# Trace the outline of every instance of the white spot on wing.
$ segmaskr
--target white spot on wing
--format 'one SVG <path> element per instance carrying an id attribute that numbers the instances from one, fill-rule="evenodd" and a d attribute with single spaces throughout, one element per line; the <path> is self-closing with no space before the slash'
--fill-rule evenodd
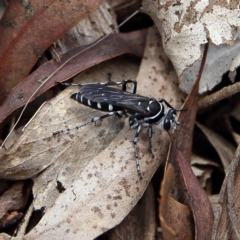
<path id="1" fill-rule="evenodd" d="M 88 106 L 91 106 L 91 102 L 92 101 L 88 100 Z"/>
<path id="2" fill-rule="evenodd" d="M 83 102 L 83 96 L 81 95 L 80 97 L 80 101 Z"/>
<path id="3" fill-rule="evenodd" d="M 97 108 L 100 109 L 101 109 L 101 104 L 99 103 L 97 103 Z"/>
<path id="4" fill-rule="evenodd" d="M 108 105 L 108 110 L 111 111 L 113 110 L 113 105 L 111 104 Z"/>

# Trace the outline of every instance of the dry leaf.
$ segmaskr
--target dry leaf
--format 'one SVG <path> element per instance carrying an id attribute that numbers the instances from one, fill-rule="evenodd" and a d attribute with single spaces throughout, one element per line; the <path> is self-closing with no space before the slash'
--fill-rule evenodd
<path id="1" fill-rule="evenodd" d="M 196 124 L 201 130 L 205 135 L 217 152 L 221 160 L 225 170 L 226 173 L 227 171 L 230 163 L 231 163 L 235 149 L 235 147 L 229 142 L 218 134 L 209 129 L 201 124 L 197 122 Z"/>
<path id="2" fill-rule="evenodd" d="M 12 0 L 8 5 L 0 21 L 0 30 L 1 34 L 0 43 L 0 80 L 2 86 L 0 90 L 0 103 L 2 103 L 5 97 L 11 90 L 15 86 L 21 81 L 26 78 L 36 62 L 43 53 L 52 43 L 60 38 L 65 34 L 81 20 L 83 19 L 105 2 L 105 0 L 97 1 L 80 1 L 74 0 L 62 2 L 60 1 L 40 1 L 36 0 L 28 1 L 20 1 Z M 3 84 L 7 82 L 9 84 Z"/>
<path id="3" fill-rule="evenodd" d="M 213 221 L 213 212 L 207 195 L 202 188 L 199 182 L 193 172 L 190 165 L 190 160 L 192 149 L 192 138 L 194 126 L 198 103 L 198 86 L 201 75 L 201 71 L 200 69 L 198 78 L 193 87 L 184 104 L 185 111 L 181 112 L 178 119 L 182 126 L 177 128 L 174 134 L 172 143 L 165 172 L 164 179 L 161 191 L 162 201 L 162 206 L 160 208 L 160 215 L 161 223 L 164 223 L 163 234 L 164 238 L 169 239 L 190 239 L 194 237 L 196 239 L 207 239 L 211 236 Z M 181 212 L 179 217 L 175 218 L 176 212 Z M 206 47 L 204 56 L 206 57 L 207 49 Z M 201 65 L 201 70 L 204 63 L 204 59 Z"/>
<path id="4" fill-rule="evenodd" d="M 128 239 L 149 240 L 155 240 L 157 220 L 156 222 L 156 208 L 155 203 L 156 201 L 153 186 L 154 185 L 150 183 L 143 196 L 137 204 L 132 210 L 126 218 L 117 226 L 113 229 L 108 232 L 107 235 L 108 240 L 117 240 Z"/>
<path id="5" fill-rule="evenodd" d="M 193 153 L 191 159 L 191 165 L 209 166 L 211 166 L 220 167 L 218 166 L 220 165 L 215 162 L 209 159 L 200 157 L 201 156 L 198 156 Z"/>
<path id="6" fill-rule="evenodd" d="M 193 166 L 192 165 L 192 169 L 194 174 L 198 179 L 202 187 L 205 188 L 206 186 L 207 179 L 208 181 L 211 177 L 211 175 L 213 170 L 209 168 L 207 169 L 201 170 L 203 169 Z"/>
<path id="7" fill-rule="evenodd" d="M 108 34 L 112 33 L 117 26 L 116 20 L 116 16 L 114 15 L 108 2 L 105 2 L 95 11 L 87 17 L 83 19 L 73 28 L 65 35 L 59 40 L 53 44 L 54 49 L 59 53 L 57 54 L 62 54 L 67 52 L 80 46 L 85 46 L 91 44 L 99 39 L 104 36 Z"/>
<path id="8" fill-rule="evenodd" d="M 193 239 L 194 234 L 193 217 L 189 207 L 173 198 L 170 194 L 172 190 L 172 186 L 175 177 L 174 168 L 169 164 L 165 172 L 165 176 L 169 176 L 164 178 L 161 189 L 161 194 L 162 198 L 160 204 L 161 204 L 160 213 L 161 227 L 162 227 L 164 239 L 170 240 L 179 239 L 177 240 L 184 239 Z"/>
<path id="9" fill-rule="evenodd" d="M 216 163 L 208 159 L 203 158 L 194 154 L 192 154 L 191 161 L 191 166 L 193 171 L 195 175 L 198 179 L 202 187 L 206 189 L 207 182 L 211 177 L 212 172 L 213 170 L 213 166 L 215 167 L 219 167 L 219 164 Z"/>
<path id="10" fill-rule="evenodd" d="M 14 224 L 21 218 L 23 217 L 23 210 L 29 200 L 30 191 L 24 191 L 24 187 L 26 188 L 26 184 L 25 187 L 23 181 L 19 181 L 17 182 L 16 182 L 3 193 L 0 198 L 0 229 L 6 228 L 10 228 Z"/>
<path id="11" fill-rule="evenodd" d="M 215 240 L 222 239 L 220 240 L 236 239 L 240 239 L 240 232 L 239 225 L 240 227 L 239 208 L 240 210 L 239 200 L 240 178 L 239 180 L 240 174 L 240 166 L 239 162 L 240 156 L 240 146 L 236 149 L 235 155 L 230 165 L 223 184 L 221 190 L 219 198 L 219 203 L 215 219 L 212 236 L 212 239 Z"/>
<path id="12" fill-rule="evenodd" d="M 240 136 L 238 128 L 240 120 L 240 104 L 238 101 L 235 105 L 235 107 L 230 113 L 227 119 L 227 121 L 229 128 L 230 133 L 234 139 L 237 144 L 239 145 L 240 143 Z M 234 122 L 236 126 L 232 126 L 231 121 L 232 120 L 234 120 Z M 237 127 L 236 131 L 235 128 L 235 127 Z"/>
<path id="13" fill-rule="evenodd" d="M 219 194 L 216 194 L 209 196 L 209 199 L 211 203 L 213 210 L 215 218 L 216 218 L 217 213 L 218 209 Z"/>
<path id="14" fill-rule="evenodd" d="M 209 40 L 210 44 L 209 48 L 208 57 L 198 92 L 202 93 L 212 89 L 217 84 L 221 81 L 223 73 L 229 71 L 234 71 L 240 64 L 240 48 L 239 33 L 240 21 L 239 0 L 234 0 L 229 2 L 225 1 L 219 1 L 211 7 L 211 11 L 207 12 L 209 1 L 204 0 L 186 1 L 177 1 L 173 0 L 169 1 L 161 0 L 162 1 L 147 0 L 143 0 L 143 10 L 151 16 L 158 28 L 163 40 L 164 51 L 171 60 L 175 68 L 180 81 L 181 88 L 186 92 L 190 91 L 196 79 L 201 61 L 203 45 Z"/>

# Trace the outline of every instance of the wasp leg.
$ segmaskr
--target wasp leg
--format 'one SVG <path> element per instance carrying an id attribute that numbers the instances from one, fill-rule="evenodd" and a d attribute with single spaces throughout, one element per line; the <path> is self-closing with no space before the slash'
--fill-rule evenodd
<path id="1" fill-rule="evenodd" d="M 82 86 L 87 84 L 82 84 L 72 83 L 60 82 L 56 82 L 58 85 L 63 86 L 77 86 L 81 87 Z"/>
<path id="2" fill-rule="evenodd" d="M 120 81 L 122 82 L 117 82 L 112 79 L 111 74 L 110 72 L 108 75 L 110 83 L 109 85 L 122 85 L 122 90 L 125 91 L 126 91 L 126 88 L 128 83 L 132 83 L 133 84 L 132 88 L 130 92 L 134 94 L 136 93 L 137 87 L 137 81 L 133 79 L 127 79 Z"/>
<path id="3" fill-rule="evenodd" d="M 112 81 L 111 74 L 109 74 L 109 78 L 110 80 L 109 82 L 95 83 L 87 83 L 83 84 L 71 83 L 64 83 L 58 82 L 56 83 L 62 86 L 78 86 L 80 87 L 86 85 L 98 84 L 103 86 L 122 85 L 122 90 L 125 91 L 126 91 L 126 87 L 128 83 L 132 83 L 133 84 L 132 88 L 130 92 L 134 94 L 136 93 L 137 88 L 137 84 L 136 80 L 130 79 L 126 79 L 122 81 L 118 82 L 117 82 L 113 80 Z"/>
<path id="4" fill-rule="evenodd" d="M 129 116 L 125 113 L 125 111 L 120 112 L 122 113 L 114 112 L 116 114 L 114 115 L 120 118 L 125 118 Z"/>
<path id="5" fill-rule="evenodd" d="M 84 123 L 75 127 L 69 128 L 62 130 L 54 132 L 53 133 L 54 136 L 58 134 L 68 132 L 76 129 L 76 130 L 93 122 L 96 122 L 105 118 L 115 115 L 119 117 L 122 117 L 122 115 L 117 112 L 110 112 L 106 114 L 101 116 L 92 118 L 91 120 Z"/>
<path id="6" fill-rule="evenodd" d="M 152 151 L 152 126 L 150 125 L 148 129 L 149 137 L 149 150 L 152 156 L 153 159 L 154 155 Z"/>
<path id="7" fill-rule="evenodd" d="M 163 102 L 170 108 L 171 108 L 176 111 L 186 111 L 187 109 L 186 108 L 178 109 L 174 108 L 171 104 L 164 99 L 161 99 L 157 101 L 161 103 Z"/>
<path id="8" fill-rule="evenodd" d="M 139 161 L 139 156 L 138 152 L 137 145 L 138 140 L 141 129 L 141 127 L 143 126 L 139 125 L 136 132 L 135 136 L 132 142 L 133 142 L 134 146 L 134 148 L 136 163 L 137 171 L 140 178 L 141 179 L 143 178 L 141 173 Z"/>

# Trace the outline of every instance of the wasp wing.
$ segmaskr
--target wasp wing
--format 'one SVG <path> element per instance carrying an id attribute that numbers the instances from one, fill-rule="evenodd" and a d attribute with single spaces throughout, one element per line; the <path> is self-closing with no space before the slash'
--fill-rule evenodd
<path id="1" fill-rule="evenodd" d="M 85 85 L 81 86 L 79 93 L 85 97 L 86 98 L 94 102 L 101 103 L 108 103 L 121 108 L 124 110 L 127 110 L 132 112 L 136 112 L 142 114 L 147 114 L 149 113 L 147 109 L 149 103 L 152 99 L 150 98 L 124 91 L 121 90 L 116 88 L 104 86 L 102 86 L 99 84 L 87 84 L 89 85 Z"/>

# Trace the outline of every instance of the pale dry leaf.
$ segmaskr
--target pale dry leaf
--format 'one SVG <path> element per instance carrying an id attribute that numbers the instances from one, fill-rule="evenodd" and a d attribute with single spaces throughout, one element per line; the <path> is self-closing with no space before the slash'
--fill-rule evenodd
<path id="1" fill-rule="evenodd" d="M 236 133 L 237 132 L 232 131 L 231 134 L 235 141 L 239 146 L 240 143 L 240 134 Z"/>
<path id="2" fill-rule="evenodd" d="M 202 169 L 198 167 L 192 166 L 192 171 L 193 169 L 194 174 L 198 179 L 202 187 L 205 188 L 207 184 L 207 181 L 212 178 L 211 177 L 211 176 L 213 169 L 208 168 L 206 169 Z"/>
<path id="3" fill-rule="evenodd" d="M 87 168 L 90 161 L 99 153 L 108 146 L 111 141 L 115 138 L 118 133 L 123 127 L 125 121 L 115 117 L 104 119 L 104 120 L 95 124 L 91 124 L 78 130 L 74 130 L 66 134 L 61 134 L 57 136 L 59 143 L 59 152 L 63 152 L 60 156 L 61 161 L 54 162 L 48 169 L 34 179 L 34 186 L 33 190 L 35 198 L 34 201 L 34 205 L 35 209 L 40 209 L 43 207 L 48 207 L 53 205 L 57 197 L 66 189 L 71 186 L 72 182 L 79 178 L 83 169 Z M 89 120 L 93 117 L 99 116 L 105 114 L 102 112 L 96 111 L 77 102 L 71 99 L 70 98 L 71 94 L 77 92 L 78 88 L 74 87 L 70 87 L 60 94 L 59 95 L 59 105 L 62 107 L 54 107 L 52 110 L 54 114 L 54 118 L 58 119 L 58 129 L 62 129 L 76 126 Z M 127 60 L 123 57 L 101 64 L 84 72 L 74 79 L 75 82 L 85 82 L 83 83 L 94 82 L 107 81 L 107 73 L 109 72 L 113 73 L 113 78 L 117 81 L 129 77 L 133 78 L 136 77 L 138 69 L 138 64 L 134 61 Z M 64 142 L 72 135 L 77 135 L 76 138 L 71 140 L 71 145 L 66 148 Z M 105 160 L 111 162 L 114 158 L 114 149 L 111 153 L 111 158 Z M 59 120 L 65 118 L 65 123 Z M 62 149 L 61 142 L 63 142 L 64 150 Z M 134 136 L 134 132 L 131 131 L 132 137 Z M 118 68 L 120 64 L 122 68 Z"/>
<path id="4" fill-rule="evenodd" d="M 218 134 L 209 129 L 201 124 L 197 122 L 196 123 L 196 124 L 205 135 L 211 144 L 215 149 L 219 156 L 224 167 L 225 172 L 229 171 L 228 170 L 228 168 L 231 162 L 235 151 L 235 147 L 229 142 Z"/>
<path id="5" fill-rule="evenodd" d="M 75 48 L 93 43 L 94 42 L 104 36 L 111 33 L 117 25 L 116 20 L 116 16 L 111 15 L 111 9 L 109 4 L 107 1 L 87 17 L 82 20 L 72 29 L 63 37 L 55 43 L 53 45 L 53 52 L 57 51 L 60 55 Z"/>
<path id="6" fill-rule="evenodd" d="M 196 155 L 193 153 L 191 157 L 191 165 L 209 166 L 219 167 L 219 164 L 209 159 L 200 157 L 201 156 Z"/>
<path id="7" fill-rule="evenodd" d="M 158 31 L 154 28 L 150 28 L 149 31 L 153 33 L 150 34 L 154 34 L 154 38 L 150 38 L 148 44 L 147 49 L 145 54 L 137 77 L 139 89 L 138 93 L 140 94 L 158 99 L 164 98 L 174 107 L 181 108 L 186 96 L 184 93 L 179 90 L 177 83 L 177 78 L 176 73 L 171 63 L 168 58 L 164 53 L 160 37 L 156 31 Z"/>
<path id="8" fill-rule="evenodd" d="M 239 131 L 236 130 L 234 126 L 232 126 L 231 121 L 231 120 L 235 120 L 235 124 L 233 124 L 237 126 L 240 124 L 238 124 L 240 120 L 240 102 L 237 102 L 237 104 L 235 104 L 235 108 L 231 111 L 229 115 L 227 116 L 226 121 L 229 127 L 229 133 L 230 133 L 237 144 L 238 146 L 240 143 L 240 136 Z"/>
<path id="9" fill-rule="evenodd" d="M 57 130 L 62 123 L 62 129 L 72 124 L 79 125 L 79 119 L 85 121 L 99 114 L 91 109 L 82 108 L 82 106 L 73 105 L 72 100 L 69 98 L 70 88 L 64 94 L 60 95 L 52 101 L 47 103 L 28 126 L 21 137 L 18 140 L 5 154 L 2 161 L 0 177 L 6 179 L 24 179 L 32 177 L 52 165 L 59 165 L 63 164 L 58 159 L 66 159 L 77 153 L 68 149 L 78 143 L 79 139 L 83 142 L 81 151 L 85 158 L 91 158 L 102 148 L 106 147 L 105 138 L 106 132 L 109 131 L 109 127 L 106 123 L 102 123 L 107 127 L 105 131 L 100 128 L 95 128 L 96 134 L 100 136 L 98 139 L 89 134 L 87 129 L 83 129 L 82 134 L 82 138 L 73 133 L 66 134 L 63 138 L 53 137 L 53 132 Z M 86 142 L 84 142 L 92 139 L 93 145 L 92 152 L 86 151 Z M 114 137 L 114 134 L 120 126 L 116 124 L 110 132 L 108 138 Z M 67 106 L 71 106 L 68 109 Z"/>
<path id="10" fill-rule="evenodd" d="M 235 103 L 235 108 L 230 112 L 230 116 L 231 116 L 238 120 L 239 122 L 240 120 L 240 102 L 238 101 L 236 105 Z"/>
<path id="11" fill-rule="evenodd" d="M 45 214 L 36 227 L 26 235 L 26 239 L 67 239 L 92 239 L 116 225 L 124 218 L 137 202 L 143 193 L 152 176 L 161 162 L 165 159 L 168 150 L 169 140 L 167 133 L 163 131 L 159 125 L 153 127 L 153 136 L 152 140 L 154 159 L 149 152 L 149 145 L 147 130 L 143 131 L 139 139 L 139 149 L 141 170 L 144 178 L 140 181 L 136 170 L 134 152 L 131 141 L 136 131 L 130 131 L 127 123 L 117 135 L 118 130 L 122 127 L 122 121 L 116 118 L 106 119 L 101 122 L 101 127 L 92 125 L 75 131 L 53 137 L 52 132 L 64 128 L 78 125 L 94 116 L 99 116 L 100 113 L 80 104 L 69 98 L 72 92 L 77 92 L 76 88 L 71 87 L 45 105 L 27 127 L 24 134 L 9 152 L 8 159 L 2 167 L 1 176 L 8 178 L 33 176 L 40 171 L 45 170 L 34 179 L 34 204 L 36 209 L 45 208 Z M 159 99 L 163 97 L 174 106 L 181 105 L 183 96 L 179 91 L 176 83 L 177 79 L 173 69 L 163 53 L 160 39 L 155 30 L 150 29 L 145 53 L 138 76 L 138 93 Z M 102 64 L 81 75 L 81 80 L 85 82 L 87 75 L 93 83 L 97 77 L 101 82 L 106 78 L 107 72 L 113 72 L 113 79 L 120 80 L 115 71 L 124 78 L 135 77 L 129 74 L 135 67 L 126 60 L 122 59 L 115 62 L 111 60 L 111 64 Z M 17 158 L 17 154 L 25 158 Z M 91 75 L 92 71 L 96 74 Z"/>
<path id="12" fill-rule="evenodd" d="M 213 172 L 213 167 L 219 167 L 219 163 L 218 165 L 217 163 L 205 158 L 203 158 L 194 154 L 192 154 L 191 159 L 191 166 L 194 173 L 198 179 L 202 187 L 205 188 L 207 185 L 207 181 L 211 178 L 212 170 Z"/>
<path id="13" fill-rule="evenodd" d="M 106 234 L 108 240 L 136 239 L 141 240 L 155 240 L 156 238 L 157 219 L 156 218 L 156 202 L 154 190 L 152 183 L 150 183 L 147 188 L 143 196 L 137 204 L 123 221 L 117 226 L 111 230 Z"/>
<path id="14" fill-rule="evenodd" d="M 195 176 L 199 178 L 199 177 L 203 176 L 204 172 L 205 171 L 194 166 L 193 166 L 191 167 L 193 171 Z"/>
<path id="15" fill-rule="evenodd" d="M 209 6 L 209 0 L 203 0 L 187 1 L 183 0 L 179 1 L 174 0 L 168 1 L 143 0 L 143 10 L 152 17 L 159 30 L 163 40 L 164 51 L 171 60 L 175 68 L 181 84 L 180 85 L 185 92 L 189 92 L 191 89 L 198 73 L 203 51 L 203 46 L 210 38 L 210 43 L 208 56 L 200 83 L 199 92 L 202 93 L 212 89 L 217 84 L 221 81 L 222 74 L 228 71 L 234 71 L 240 64 L 240 14 L 239 7 L 240 5 L 238 0 L 228 2 L 224 1 L 219 1 L 212 6 L 210 11 L 206 11 Z"/>
<path id="16" fill-rule="evenodd" d="M 12 131 L 12 133 L 7 140 L 4 145 L 5 148 L 8 149 L 10 148 L 19 137 L 21 134 L 21 130 L 17 129 L 19 130 L 16 130 Z"/>
<path id="17" fill-rule="evenodd" d="M 210 195 L 209 197 L 210 203 L 211 203 L 215 218 L 216 218 L 218 205 L 219 198 L 219 194 L 213 194 L 215 195 Z"/>

